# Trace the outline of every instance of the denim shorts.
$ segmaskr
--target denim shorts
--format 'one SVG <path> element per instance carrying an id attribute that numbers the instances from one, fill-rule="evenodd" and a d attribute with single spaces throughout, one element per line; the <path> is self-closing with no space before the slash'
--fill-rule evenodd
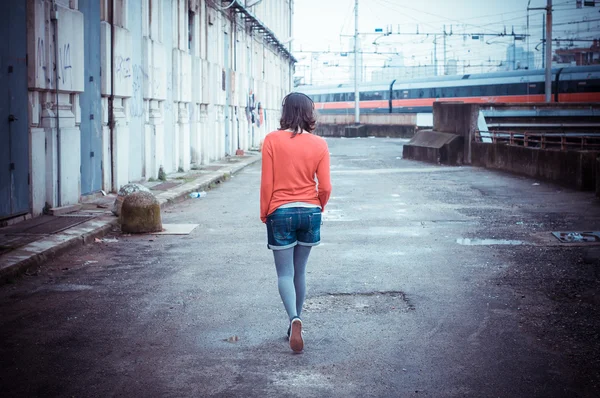
<path id="1" fill-rule="evenodd" d="M 291 207 L 289 208 L 281 208 L 276 210 L 268 216 L 266 220 L 268 240 L 268 248 L 272 250 L 283 250 L 297 245 L 310 246 L 317 246 L 320 242 L 321 209 L 316 207 L 311 208 L 303 207 Z"/>

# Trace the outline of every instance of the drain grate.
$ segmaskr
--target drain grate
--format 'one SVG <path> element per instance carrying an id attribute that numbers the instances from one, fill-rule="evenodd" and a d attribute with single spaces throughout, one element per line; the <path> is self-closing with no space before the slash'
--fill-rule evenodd
<path id="1" fill-rule="evenodd" d="M 85 216 L 70 215 L 60 216 L 49 216 L 45 215 L 38 218 L 22 222 L 9 227 L 0 229 L 0 234 L 5 235 L 39 235 L 52 234 L 77 225 L 94 218 L 95 217 L 87 215 Z"/>
<path id="2" fill-rule="evenodd" d="M 53 234 L 75 226 L 85 222 L 94 218 L 93 216 L 60 216 L 55 218 L 46 223 L 38 225 L 23 232 L 23 233 L 28 234 L 33 234 L 37 235 L 42 234 Z"/>
<path id="3" fill-rule="evenodd" d="M 35 241 L 41 238 L 40 236 L 30 235 L 0 235 L 0 254 L 7 252 Z"/>
<path id="4" fill-rule="evenodd" d="M 165 182 L 152 187 L 151 186 L 151 190 L 156 190 L 165 191 L 174 187 L 178 186 L 182 184 L 181 182 Z"/>
<path id="5" fill-rule="evenodd" d="M 551 232 L 560 242 L 565 243 L 593 243 L 600 242 L 600 232 L 596 231 L 576 232 L 573 231 L 569 232 Z"/>
<path id="6" fill-rule="evenodd" d="M 344 293 L 334 293 L 322 295 L 307 299 L 305 303 L 306 310 L 313 312 L 324 312 L 343 309 L 342 310 L 364 313 L 373 314 L 387 313 L 395 311 L 400 312 L 407 312 L 415 309 L 404 293 L 400 291 L 386 291 L 384 292 Z"/>

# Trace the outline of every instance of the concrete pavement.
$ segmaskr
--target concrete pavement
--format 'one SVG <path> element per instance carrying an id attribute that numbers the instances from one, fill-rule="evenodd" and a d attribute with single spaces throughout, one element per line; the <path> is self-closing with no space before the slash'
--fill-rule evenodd
<path id="1" fill-rule="evenodd" d="M 61 230 L 55 233 L 38 234 L 34 239 L 27 238 L 26 243 L 6 252 L 0 251 L 0 282 L 11 278 L 31 268 L 42 264 L 49 259 L 75 247 L 93 242 L 97 239 L 101 238 L 113 228 L 118 228 L 118 218 L 113 215 L 110 210 L 117 195 L 110 195 L 85 204 L 77 210 L 67 213 L 69 217 L 85 217 L 89 216 L 89 220 Z M 260 154 L 256 152 L 249 152 L 244 156 L 229 157 L 191 171 L 170 174 L 165 182 L 173 186 L 153 192 L 162 208 L 175 203 L 185 200 L 190 192 L 208 190 L 215 185 L 227 180 L 242 169 L 260 160 Z M 149 181 L 141 183 L 151 189 L 158 188 L 162 181 Z M 4 236 L 5 230 L 20 226 L 16 225 L 8 228 L 0 228 L 0 237 Z M 9 243 L 12 236 L 27 235 L 23 233 L 17 234 L 7 232 Z M 0 245 L 0 249 L 5 248 Z"/>
<path id="2" fill-rule="evenodd" d="M 321 246 L 314 249 L 308 264 L 308 294 L 304 316 L 306 346 L 304 355 L 292 355 L 285 339 L 287 324 L 278 293 L 271 253 L 266 248 L 266 234 L 258 216 L 259 165 L 250 166 L 202 199 L 189 200 L 164 210 L 164 222 L 201 224 L 188 236 L 124 236 L 111 232 L 112 241 L 79 247 L 39 267 L 36 273 L 0 287 L 0 383 L 4 396 L 329 397 L 596 397 L 600 388 L 598 293 L 600 276 L 597 246 L 566 246 L 549 235 L 552 230 L 596 230 L 600 220 L 598 204 L 592 194 L 577 192 L 529 179 L 473 168 L 439 167 L 400 159 L 404 139 L 331 139 L 333 195 L 324 220 Z"/>

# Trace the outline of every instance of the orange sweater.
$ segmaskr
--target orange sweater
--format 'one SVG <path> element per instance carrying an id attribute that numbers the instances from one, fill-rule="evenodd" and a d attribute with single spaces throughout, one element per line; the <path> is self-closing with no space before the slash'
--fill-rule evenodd
<path id="1" fill-rule="evenodd" d="M 328 201 L 331 191 L 329 150 L 326 142 L 323 138 L 307 133 L 298 134 L 293 139 L 290 131 L 275 131 L 268 134 L 264 141 L 262 149 L 262 168 L 260 198 L 260 217 L 262 222 L 266 222 L 266 218 L 280 206 L 292 202 L 304 202 L 321 206 L 323 212 Z M 318 180 L 318 188 L 315 179 L 315 175 Z"/>

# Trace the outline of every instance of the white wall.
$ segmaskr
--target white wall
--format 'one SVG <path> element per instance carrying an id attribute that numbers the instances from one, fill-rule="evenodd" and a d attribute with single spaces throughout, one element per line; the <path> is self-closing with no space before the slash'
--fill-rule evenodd
<path id="1" fill-rule="evenodd" d="M 98 34 L 101 39 L 101 65 L 103 190 L 114 190 L 131 181 L 157 178 L 160 166 L 166 173 L 189 169 L 195 164 L 206 164 L 259 145 L 266 133 L 277 127 L 281 98 L 289 91 L 290 61 L 264 41 L 262 35 L 245 28 L 243 19 L 232 12 L 215 9 L 212 1 L 203 0 L 101 0 L 103 20 Z M 59 1 L 58 40 L 58 83 L 54 75 L 54 28 L 50 16 L 51 0 L 28 0 L 28 83 L 29 87 L 33 214 L 39 214 L 47 203 L 52 207 L 77 203 L 80 199 L 80 132 L 79 95 L 84 89 L 84 15 L 78 11 L 78 1 Z M 283 41 L 290 37 L 290 0 L 265 0 L 250 10 Z M 115 26 L 111 27 L 107 4 L 115 1 Z M 56 104 L 55 86 L 58 85 L 60 106 Z M 229 140 L 225 138 L 226 122 L 230 132 Z M 60 135 L 56 128 L 58 112 Z M 260 102 L 262 117 L 256 107 Z M 225 86 L 224 77 L 229 77 Z"/>
<path id="2" fill-rule="evenodd" d="M 84 16 L 78 10 L 69 8 L 69 3 L 58 3 L 58 20 L 56 24 L 51 20 L 51 2 L 28 0 L 28 29 L 27 36 L 29 111 L 32 173 L 31 179 L 32 215 L 40 215 L 47 203 L 50 207 L 64 206 L 78 203 L 80 198 L 80 167 L 81 157 L 79 125 L 80 121 L 79 106 L 79 94 L 84 90 L 83 38 Z M 55 42 L 56 26 L 58 30 Z"/>

